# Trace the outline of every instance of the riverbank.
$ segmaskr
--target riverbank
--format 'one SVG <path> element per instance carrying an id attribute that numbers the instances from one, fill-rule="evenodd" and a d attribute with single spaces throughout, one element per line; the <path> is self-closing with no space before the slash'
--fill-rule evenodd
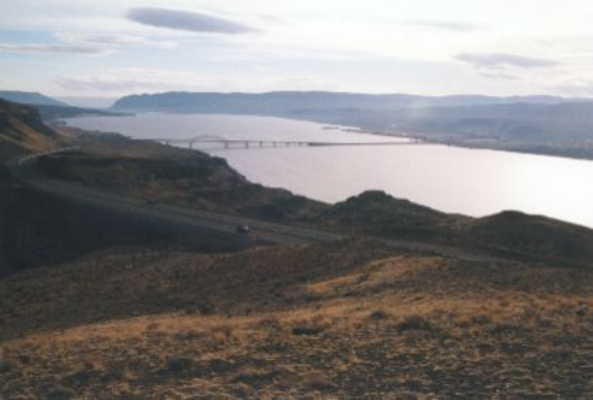
<path id="1" fill-rule="evenodd" d="M 226 158 L 229 165 L 251 181 L 269 187 L 284 188 L 294 193 L 327 203 L 336 203 L 370 189 L 382 190 L 397 198 L 404 198 L 446 212 L 481 217 L 507 210 L 518 210 L 530 214 L 546 215 L 558 219 L 593 227 L 593 215 L 589 211 L 593 198 L 588 182 L 593 180 L 593 164 L 566 158 L 535 156 L 524 153 L 485 150 L 436 144 L 417 146 L 354 146 L 270 148 L 236 148 L 225 150 L 223 146 L 202 149 L 213 156 Z M 77 118 L 71 122 L 83 128 L 122 133 L 135 138 L 161 137 L 163 132 L 171 132 L 171 138 L 188 138 L 202 133 L 232 139 L 254 138 L 268 140 L 343 141 L 386 141 L 379 130 L 368 130 L 371 134 L 323 130 L 325 124 L 266 117 L 190 114 L 153 114 L 125 117 Z"/>

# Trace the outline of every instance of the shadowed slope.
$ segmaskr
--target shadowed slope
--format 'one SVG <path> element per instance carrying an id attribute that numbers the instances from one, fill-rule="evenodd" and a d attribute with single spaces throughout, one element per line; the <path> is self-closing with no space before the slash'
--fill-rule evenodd
<path id="1" fill-rule="evenodd" d="M 593 230 L 588 228 L 541 216 L 530 215 L 515 211 L 505 211 L 494 215 L 481 218 L 473 218 L 460 215 L 443 213 L 405 200 L 394 198 L 381 191 L 368 191 L 337 204 L 316 215 L 312 220 L 323 225 L 356 232 L 402 240 L 424 240 L 440 242 L 468 248 L 478 248 L 495 251 L 501 251 L 505 254 L 530 257 L 542 261 L 578 264 L 584 266 L 593 267 Z"/>

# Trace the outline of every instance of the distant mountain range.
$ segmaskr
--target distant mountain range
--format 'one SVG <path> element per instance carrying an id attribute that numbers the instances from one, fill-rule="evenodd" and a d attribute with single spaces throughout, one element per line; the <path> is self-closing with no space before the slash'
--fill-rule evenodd
<path id="1" fill-rule="evenodd" d="M 497 97 L 476 95 L 426 96 L 402 94 L 370 94 L 312 91 L 284 91 L 261 93 L 173 92 L 126 96 L 116 101 L 108 112 L 85 108 L 72 107 L 65 103 L 37 93 L 10 91 L 0 91 L 0 98 L 7 98 L 11 101 L 34 105 L 39 109 L 43 119 L 47 120 L 92 114 L 97 115 L 113 115 L 117 112 L 217 113 L 274 116 L 358 127 L 362 129 L 397 135 L 403 134 L 429 140 L 464 146 L 480 147 L 582 158 L 593 159 L 593 99 L 571 98 L 548 96 L 523 96 Z"/>
<path id="2" fill-rule="evenodd" d="M 10 91 L 0 91 L 0 99 L 2 99 L 17 103 L 25 104 L 38 105 L 67 106 L 69 106 L 69 104 L 44 95 L 36 92 Z"/>
<path id="3" fill-rule="evenodd" d="M 48 121 L 63 118 L 68 118 L 83 115 L 101 115 L 108 116 L 121 115 L 121 113 L 107 111 L 103 111 L 91 108 L 85 108 L 74 106 L 59 100 L 34 92 L 12 91 L 0 91 L 0 100 L 26 105 L 33 106 L 38 110 L 42 119 Z"/>
<path id="4" fill-rule="evenodd" d="M 112 109 L 120 111 L 150 111 L 192 113 L 222 113 L 276 116 L 351 126 L 389 134 L 403 134 L 430 140 L 465 146 L 480 147 L 593 159 L 593 100 L 589 99 L 546 96 L 529 96 L 495 97 L 475 95 L 463 95 L 432 97 L 401 94 L 390 94 L 380 95 L 326 92 L 273 92 L 260 94 L 168 92 L 159 94 L 126 96 L 115 103 Z"/>
<path id="5" fill-rule="evenodd" d="M 338 109 L 351 108 L 371 110 L 385 110 L 405 108 L 447 107 L 519 103 L 554 104 L 569 102 L 577 102 L 583 100 L 549 96 L 495 97 L 476 95 L 422 96 L 403 94 L 366 94 L 331 92 L 305 92 L 288 91 L 256 94 L 242 93 L 188 92 L 171 92 L 156 94 L 133 95 L 124 97 L 114 103 L 113 108 L 117 110 L 134 111 L 209 112 L 274 114 L 283 113 L 293 113 L 300 110 L 315 109 Z"/>

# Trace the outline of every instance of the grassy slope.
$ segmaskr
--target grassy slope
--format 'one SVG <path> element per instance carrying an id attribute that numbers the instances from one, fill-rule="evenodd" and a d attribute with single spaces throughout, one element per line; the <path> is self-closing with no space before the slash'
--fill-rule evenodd
<path id="1" fill-rule="evenodd" d="M 122 251 L 99 254 L 62 268 L 22 274 L 0 283 L 0 292 L 9 294 L 0 305 L 2 365 L 0 392 L 9 398 L 38 398 L 41 394 L 74 397 L 135 399 L 162 398 L 305 398 L 457 398 L 589 398 L 593 391 L 593 313 L 593 271 L 550 267 L 538 268 L 519 263 L 471 263 L 418 254 L 403 254 L 384 249 L 376 243 L 356 241 L 319 246 L 254 249 L 242 254 L 213 256 Z"/>
<path id="2" fill-rule="evenodd" d="M 41 121 L 38 112 L 32 107 L 14 104 L 6 101 L 0 100 L 0 161 L 3 162 L 11 158 L 27 153 L 50 150 L 54 147 L 57 137 L 54 131 L 44 125 Z"/>

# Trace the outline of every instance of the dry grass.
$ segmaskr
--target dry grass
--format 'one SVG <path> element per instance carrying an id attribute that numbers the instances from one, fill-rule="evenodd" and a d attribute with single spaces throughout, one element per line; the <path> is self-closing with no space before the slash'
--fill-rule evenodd
<path id="1" fill-rule="evenodd" d="M 590 398 L 593 371 L 593 287 L 590 272 L 560 268 L 536 268 L 517 263 L 505 264 L 469 263 L 431 256 L 376 253 L 372 258 L 359 257 L 347 268 L 333 270 L 335 259 L 326 255 L 341 253 L 341 265 L 358 247 L 350 242 L 319 252 L 315 248 L 261 249 L 238 256 L 219 256 L 231 267 L 241 256 L 269 272 L 278 269 L 282 273 L 270 283 L 275 292 L 258 291 L 262 300 L 237 290 L 237 286 L 213 285 L 209 297 L 213 310 L 206 315 L 188 309 L 89 324 L 31 334 L 1 342 L 2 360 L 10 366 L 0 390 L 10 398 L 36 398 L 49 392 L 69 398 L 117 398 L 124 399 L 269 398 L 395 398 L 439 399 L 458 398 Z M 226 280 L 224 263 L 208 258 L 218 268 L 200 269 L 201 277 L 208 282 L 208 273 Z M 249 285 L 252 270 L 234 270 L 234 279 Z M 189 254 L 170 257 L 167 265 L 178 265 L 179 260 L 188 261 Z M 105 255 L 105 260 L 122 261 L 131 255 Z M 291 258 L 297 260 L 291 268 L 280 268 Z M 165 259 L 153 256 L 153 262 L 165 267 Z M 240 305 L 223 299 L 233 294 Z M 171 291 L 180 289 L 166 277 Z M 249 314 L 232 310 L 251 308 Z"/>

